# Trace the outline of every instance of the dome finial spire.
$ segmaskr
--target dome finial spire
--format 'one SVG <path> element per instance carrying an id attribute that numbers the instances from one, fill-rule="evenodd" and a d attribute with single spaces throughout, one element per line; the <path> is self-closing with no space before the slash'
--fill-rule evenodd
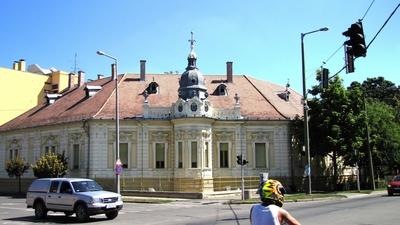
<path id="1" fill-rule="evenodd" d="M 191 39 L 187 41 L 191 42 L 190 43 L 191 52 L 195 51 L 194 50 L 194 42 L 196 42 L 196 40 L 194 40 L 194 34 L 192 30 L 191 32 Z"/>
<path id="2" fill-rule="evenodd" d="M 196 40 L 194 40 L 194 34 L 192 30 L 191 32 L 191 39 L 187 41 L 191 42 L 190 43 L 190 49 L 191 49 L 187 59 L 188 59 L 188 67 L 185 69 L 192 69 L 196 68 L 196 62 L 197 56 L 194 50 L 194 42 L 196 42 Z"/>

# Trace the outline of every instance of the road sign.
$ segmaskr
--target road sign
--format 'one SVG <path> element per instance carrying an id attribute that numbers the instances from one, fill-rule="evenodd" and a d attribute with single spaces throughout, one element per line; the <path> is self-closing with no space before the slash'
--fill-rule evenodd
<path id="1" fill-rule="evenodd" d="M 116 175 L 120 175 L 122 173 L 123 169 L 123 165 L 121 161 L 119 160 L 121 159 L 118 159 L 115 164 L 115 171 Z"/>
<path id="2" fill-rule="evenodd" d="M 310 176 L 311 172 L 311 169 L 308 163 L 307 165 L 305 165 L 304 173 L 304 177 Z"/>

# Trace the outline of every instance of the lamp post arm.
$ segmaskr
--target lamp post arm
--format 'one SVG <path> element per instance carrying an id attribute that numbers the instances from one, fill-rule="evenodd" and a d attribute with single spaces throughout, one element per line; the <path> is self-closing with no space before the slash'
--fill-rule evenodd
<path id="1" fill-rule="evenodd" d="M 321 31 L 326 31 L 330 30 L 326 27 L 322 28 L 312 31 L 304 33 L 301 33 L 302 37 L 303 37 L 309 34 Z"/>

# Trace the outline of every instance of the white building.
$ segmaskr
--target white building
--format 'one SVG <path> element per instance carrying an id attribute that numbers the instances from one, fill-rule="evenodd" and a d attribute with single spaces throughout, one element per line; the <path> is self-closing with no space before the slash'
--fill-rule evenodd
<path id="1" fill-rule="evenodd" d="M 237 188 L 241 184 L 236 182 L 241 175 L 241 167 L 237 162 L 237 156 L 242 155 L 249 163 L 244 166 L 244 175 L 248 183 L 261 172 L 269 172 L 270 177 L 288 180 L 298 168 L 293 168 L 291 160 L 291 136 L 289 126 L 294 117 L 302 114 L 301 96 L 295 92 L 284 87 L 264 81 L 257 80 L 246 75 L 233 75 L 232 62 L 227 62 L 227 74 L 203 76 L 196 66 L 197 57 L 192 43 L 186 70 L 182 75 L 145 74 L 145 60 L 141 61 L 141 74 L 124 74 L 118 76 L 120 111 L 120 158 L 124 166 L 121 185 L 122 189 L 145 190 L 151 188 L 162 191 L 195 192 L 206 192 L 222 190 L 228 187 Z M 67 176 L 93 178 L 112 185 L 115 177 L 114 166 L 116 159 L 115 148 L 116 144 L 115 108 L 116 104 L 115 91 L 115 82 L 111 76 L 76 86 L 57 96 L 48 96 L 47 104 L 40 105 L 0 127 L 0 167 L 5 168 L 5 161 L 18 155 L 33 165 L 42 155 L 50 151 L 60 153 L 64 151 L 69 159 L 69 171 Z M 0 178 L 8 178 L 6 170 L 0 170 Z M 34 173 L 30 172 L 23 177 L 32 177 Z"/>

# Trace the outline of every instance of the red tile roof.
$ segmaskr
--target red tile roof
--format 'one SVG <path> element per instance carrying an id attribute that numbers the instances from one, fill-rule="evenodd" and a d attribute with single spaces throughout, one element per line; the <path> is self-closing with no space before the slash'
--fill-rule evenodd
<path id="1" fill-rule="evenodd" d="M 92 81 L 81 87 L 77 87 L 62 94 L 64 95 L 51 105 L 42 104 L 35 107 L 0 127 L 0 131 L 19 129 L 47 125 L 66 123 L 85 120 L 86 119 L 111 119 L 115 118 L 115 84 L 109 76 L 108 78 Z M 228 96 L 223 96 L 209 95 L 208 99 L 214 108 L 227 108 L 232 109 L 236 102 L 234 98 L 236 92 L 240 98 L 241 115 L 246 119 L 265 120 L 288 120 L 298 115 L 302 115 L 301 95 L 290 89 L 290 96 L 289 101 L 285 101 L 277 95 L 285 91 L 285 87 L 252 78 L 245 75 L 237 75 L 233 76 L 233 83 L 226 83 L 226 75 L 212 75 L 205 77 L 206 86 L 209 94 L 213 93 L 216 88 L 223 82 L 227 87 Z M 143 116 L 143 106 L 144 98 L 142 94 L 151 82 L 156 82 L 159 86 L 159 92 L 156 94 L 150 94 L 147 100 L 151 107 L 169 107 L 178 100 L 179 75 L 150 74 L 146 74 L 146 81 L 139 81 L 139 74 L 128 74 L 119 76 L 119 87 L 120 119 L 138 117 Z M 84 89 L 85 85 L 91 85 L 102 86 L 102 89 L 92 97 L 87 98 Z"/>

